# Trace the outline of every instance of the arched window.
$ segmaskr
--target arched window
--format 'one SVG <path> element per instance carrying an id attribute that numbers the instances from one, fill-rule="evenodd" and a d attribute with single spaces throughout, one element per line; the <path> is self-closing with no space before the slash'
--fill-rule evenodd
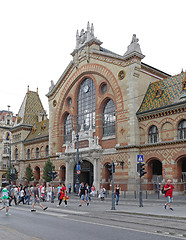
<path id="1" fill-rule="evenodd" d="M 149 135 L 149 143 L 157 143 L 159 139 L 158 136 L 158 128 L 154 125 L 150 127 L 148 137 Z"/>
<path id="2" fill-rule="evenodd" d="M 46 157 L 49 156 L 49 146 L 47 144 L 45 151 L 45 155 Z"/>
<path id="3" fill-rule="evenodd" d="M 29 148 L 27 151 L 27 159 L 30 159 L 31 157 L 31 153 Z"/>
<path id="4" fill-rule="evenodd" d="M 64 143 L 71 142 L 72 138 L 72 122 L 70 114 L 66 115 L 64 123 Z"/>
<path id="5" fill-rule="evenodd" d="M 115 135 L 115 105 L 113 101 L 114 100 L 108 100 L 103 109 L 102 119 L 103 125 L 103 136 L 110 136 Z"/>
<path id="6" fill-rule="evenodd" d="M 37 146 L 36 151 L 36 158 L 39 158 L 39 148 Z"/>
<path id="7" fill-rule="evenodd" d="M 93 129 L 95 129 L 95 86 L 93 80 L 89 78 L 87 78 L 81 85 L 79 90 L 78 99 L 78 126 L 80 129 L 83 125 L 83 129 L 86 131 L 90 129 L 90 127 Z"/>
<path id="8" fill-rule="evenodd" d="M 18 160 L 18 149 L 16 147 L 15 152 L 15 160 Z"/>
<path id="9" fill-rule="evenodd" d="M 178 126 L 178 139 L 186 139 L 186 120 L 185 119 L 181 121 Z"/>

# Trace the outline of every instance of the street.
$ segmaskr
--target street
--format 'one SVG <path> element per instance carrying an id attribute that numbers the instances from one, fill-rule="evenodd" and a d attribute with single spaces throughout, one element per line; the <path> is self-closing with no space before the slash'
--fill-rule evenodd
<path id="1" fill-rule="evenodd" d="M 85 203 L 82 207 L 78 207 L 79 199 L 74 196 L 70 200 L 66 209 L 63 204 L 58 208 L 56 208 L 57 200 L 54 204 L 50 203 L 43 203 L 43 205 L 49 207 L 45 212 L 38 206 L 36 206 L 36 212 L 30 212 L 31 206 L 24 205 L 16 206 L 13 205 L 10 209 L 10 216 L 5 216 L 5 212 L 3 209 L 0 213 L 0 233 L 1 239 L 25 239 L 41 239 L 45 240 L 52 239 L 82 239 L 80 240 L 88 239 L 92 240 L 99 239 L 107 240 L 112 239 L 158 239 L 170 239 L 177 238 L 186 239 L 186 233 L 185 229 L 186 223 L 186 219 L 177 217 L 168 211 L 166 213 L 168 217 L 166 219 L 162 216 L 155 216 L 150 205 L 146 204 L 147 206 L 143 208 L 139 208 L 135 203 L 131 204 L 130 200 L 125 203 L 121 201 L 121 205 L 117 206 L 116 211 L 111 211 L 111 201 L 105 201 L 102 202 L 97 199 L 92 201 L 88 207 Z M 143 214 L 139 211 L 150 211 L 154 214 Z M 139 209 L 137 215 L 133 213 L 135 209 Z M 154 210 L 157 208 L 158 203 L 153 205 Z M 177 206 L 176 208 L 181 210 L 184 206 Z M 162 212 L 165 212 L 161 205 Z"/>

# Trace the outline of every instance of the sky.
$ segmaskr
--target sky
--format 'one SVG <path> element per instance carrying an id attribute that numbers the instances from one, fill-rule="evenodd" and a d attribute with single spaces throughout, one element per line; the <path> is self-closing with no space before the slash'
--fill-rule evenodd
<path id="1" fill-rule="evenodd" d="M 186 0 L 158 0 L 154 1 L 144 0 L 117 0 L 113 1 L 99 0 L 90 1 L 84 0 L 70 0 L 66 1 L 62 0 L 0 0 L 0 106 L 0 110 L 8 110 L 8 105 L 10 105 L 10 110 L 17 114 L 27 91 L 28 84 L 30 90 L 35 92 L 37 88 L 43 105 L 48 114 L 48 99 L 46 96 L 49 90 L 51 79 L 56 83 L 72 59 L 71 55 L 76 45 L 76 30 L 86 29 L 88 21 L 94 24 L 94 35 L 103 42 L 102 47 L 121 55 L 125 53 L 131 41 L 133 33 L 137 35 L 142 52 L 145 56 L 143 62 L 166 73 L 173 75 L 179 74 L 182 70 L 186 71 L 186 13 Z"/>

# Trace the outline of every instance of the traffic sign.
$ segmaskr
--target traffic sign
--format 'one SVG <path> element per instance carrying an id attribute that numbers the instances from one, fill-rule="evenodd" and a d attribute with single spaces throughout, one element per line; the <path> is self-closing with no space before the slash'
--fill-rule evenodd
<path id="1" fill-rule="evenodd" d="M 144 160 L 144 159 L 143 155 L 137 155 L 137 162 L 143 162 Z"/>
<path id="2" fill-rule="evenodd" d="M 81 170 L 81 168 L 80 164 L 77 164 L 76 168 L 77 170 Z"/>
<path id="3" fill-rule="evenodd" d="M 80 170 L 77 170 L 77 171 L 78 176 L 81 172 Z"/>

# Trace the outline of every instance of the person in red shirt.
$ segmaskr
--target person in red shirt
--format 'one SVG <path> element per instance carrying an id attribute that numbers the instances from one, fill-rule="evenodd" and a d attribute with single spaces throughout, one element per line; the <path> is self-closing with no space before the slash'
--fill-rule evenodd
<path id="1" fill-rule="evenodd" d="M 59 200 L 59 204 L 56 206 L 59 207 L 62 202 L 63 199 L 65 203 L 65 207 L 67 207 L 66 193 L 66 189 L 65 184 L 62 184 L 62 188 L 60 189 L 59 196 L 60 194 Z"/>
<path id="2" fill-rule="evenodd" d="M 173 192 L 174 186 L 170 183 L 172 183 L 172 180 L 169 179 L 167 182 L 167 183 L 164 187 L 165 192 L 166 190 L 165 196 L 167 199 L 167 201 L 165 205 L 164 206 L 165 210 L 168 204 L 170 210 L 173 211 L 173 208 L 171 206 L 173 196 Z"/>

